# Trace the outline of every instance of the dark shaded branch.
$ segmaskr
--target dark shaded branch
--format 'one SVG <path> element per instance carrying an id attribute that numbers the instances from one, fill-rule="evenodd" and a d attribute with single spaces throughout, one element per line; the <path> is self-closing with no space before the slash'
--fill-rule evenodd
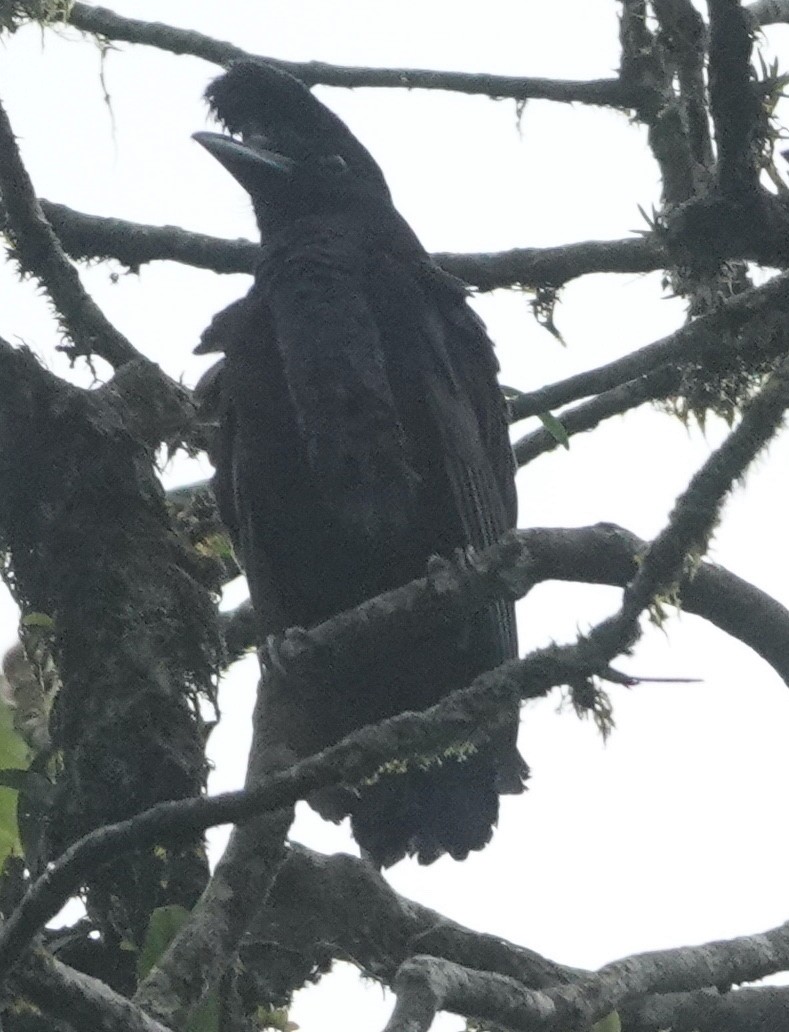
<path id="1" fill-rule="evenodd" d="M 704 989 L 692 992 L 654 995 L 619 1008 L 624 1032 L 657 1032 L 670 1028 L 682 1032 L 687 1029 L 699 1032 L 772 1032 L 789 1026 L 789 987 L 764 986 L 724 992 L 717 989 Z"/>
<path id="2" fill-rule="evenodd" d="M 255 915 L 257 902 L 265 900 L 285 858 L 285 840 L 294 816 L 293 806 L 260 814 L 234 828 L 226 849 L 210 881 L 187 922 L 151 971 L 136 989 L 134 1000 L 145 1012 L 177 1028 L 182 1028 L 193 1010 L 217 984 L 227 968 L 235 959 L 239 944 Z M 262 719 L 261 700 L 266 687 L 260 682 L 246 782 L 248 789 L 265 782 L 268 776 L 289 766 L 294 757 L 268 740 L 269 730 Z"/>
<path id="3" fill-rule="evenodd" d="M 762 26 L 779 23 L 789 23 L 789 0 L 756 0 L 756 2 L 749 4 L 745 7 L 745 12 L 755 26 Z"/>
<path id="4" fill-rule="evenodd" d="M 647 402 L 665 398 L 674 393 L 683 378 L 678 368 L 663 367 L 648 375 L 603 392 L 599 396 L 573 408 L 564 409 L 554 414 L 562 424 L 569 437 L 594 429 L 604 420 L 627 412 Z M 524 466 L 539 456 L 560 447 L 560 441 L 543 426 L 521 437 L 514 445 L 514 452 L 518 466 Z"/>
<path id="5" fill-rule="evenodd" d="M 789 968 L 789 923 L 759 934 L 708 943 L 704 945 L 636 954 L 604 966 L 597 972 L 555 989 L 531 990 L 514 979 L 473 970 L 428 956 L 414 956 L 402 966 L 394 986 L 399 1000 L 385 1032 L 426 1032 L 438 1010 L 446 1009 L 519 1032 L 587 1028 L 628 1001 L 648 994 L 678 992 L 759 979 Z"/>
<path id="6" fill-rule="evenodd" d="M 258 647 L 262 644 L 258 621 L 252 607 L 251 600 L 247 599 L 234 610 L 220 613 L 220 626 L 224 639 L 228 665 L 241 658 L 244 653 Z"/>
<path id="7" fill-rule="evenodd" d="M 589 241 L 543 248 L 522 248 L 496 253 L 454 254 L 440 252 L 433 255 L 438 264 L 482 292 L 515 286 L 534 287 L 544 285 L 558 287 L 580 276 L 597 273 L 638 273 L 654 271 L 664 267 L 666 258 L 662 245 L 654 235 L 607 241 Z"/>
<path id="8" fill-rule="evenodd" d="M 5 109 L 0 104 L 0 189 L 7 217 L 6 230 L 11 234 L 14 246 L 13 255 L 23 273 L 34 275 L 50 296 L 57 312 L 61 329 L 72 339 L 77 354 L 98 354 L 116 367 L 140 356 L 134 347 L 107 319 L 82 285 L 77 272 L 66 257 L 54 232 L 44 216 L 21 158 Z"/>
<path id="9" fill-rule="evenodd" d="M 642 90 L 645 84 L 650 82 L 649 57 L 653 42 L 653 37 L 647 25 L 647 17 L 646 0 L 622 0 L 622 9 L 620 19 L 619 40 L 621 52 L 620 65 L 620 78 L 633 86 L 638 85 Z"/>
<path id="10" fill-rule="evenodd" d="M 112 990 L 106 983 L 63 964 L 38 948 L 29 953 L 13 975 L 12 984 L 22 995 L 49 1016 L 63 1021 L 74 1027 L 113 1032 L 170 1032 L 165 1026 L 156 1021 L 128 999 Z"/>
<path id="11" fill-rule="evenodd" d="M 699 616 L 749 647 L 766 661 L 789 686 L 789 611 L 769 595 L 733 573 L 715 564 L 703 562 L 679 581 L 679 595 L 683 611 Z M 539 528 L 518 532 L 533 561 L 535 581 L 555 580 L 624 586 L 632 579 L 649 544 L 625 529 L 612 524 L 600 524 L 590 527 L 569 529 Z"/>
<path id="12" fill-rule="evenodd" d="M 648 542 L 613 524 L 604 523 L 582 528 L 532 528 L 515 531 L 500 543 L 461 566 L 445 565 L 439 576 L 417 580 L 311 629 L 307 640 L 285 639 L 279 652 L 288 665 L 310 664 L 309 650 L 314 648 L 320 657 L 337 663 L 344 652 L 360 640 L 382 643 L 392 637 L 406 637 L 419 629 L 429 628 L 448 611 L 471 612 L 494 599 L 520 597 L 537 584 L 550 580 L 625 586 L 637 572 L 639 559 L 648 549 Z M 703 562 L 678 582 L 682 609 L 703 618 L 752 649 L 789 685 L 789 612 L 771 596 L 718 565 Z M 251 613 L 245 604 L 229 616 L 232 622 L 239 621 L 232 634 L 240 651 L 259 646 Z"/>
<path id="13" fill-rule="evenodd" d="M 259 259 L 259 245 L 243 240 L 226 240 L 169 226 L 152 226 L 77 212 L 64 205 L 42 200 L 42 206 L 67 252 L 75 259 L 114 258 L 133 270 L 150 261 L 168 260 L 225 274 L 253 273 Z M 574 278 L 591 273 L 633 273 L 654 271 L 666 263 L 661 243 L 653 235 L 612 241 L 590 241 L 553 247 L 512 249 L 504 252 L 468 254 L 439 252 L 432 256 L 444 269 L 483 292 L 505 287 L 547 285 L 560 286 Z"/>
<path id="14" fill-rule="evenodd" d="M 123 17 L 106 8 L 93 7 L 77 2 L 70 8 L 67 19 L 74 27 L 107 39 L 151 46 L 180 55 L 189 54 L 223 66 L 240 59 L 258 59 L 284 69 L 311 86 L 318 84 L 351 88 L 361 87 L 448 90 L 468 94 L 520 100 L 541 99 L 627 108 L 633 106 L 631 92 L 616 79 L 585 81 L 571 81 L 412 69 L 347 67 L 315 62 L 291 62 L 253 54 L 229 43 L 216 40 L 199 33 L 162 24 Z"/>
<path id="15" fill-rule="evenodd" d="M 649 86 L 637 113 L 640 120 L 647 126 L 649 146 L 660 169 L 663 204 L 669 207 L 685 202 L 706 185 L 709 171 L 699 164 L 690 139 L 687 105 L 682 86 L 688 82 L 688 49 L 683 40 L 687 0 L 661 0 L 653 4 L 660 28 L 654 35 L 644 27 L 637 38 L 640 48 L 634 63 L 634 69 Z M 675 76 L 680 85 L 679 91 L 675 87 Z"/>
<path id="16" fill-rule="evenodd" d="M 228 42 L 217 40 L 197 32 L 160 23 L 124 17 L 107 8 L 76 2 L 69 7 L 65 21 L 76 28 L 104 39 L 151 46 L 176 55 L 191 55 L 219 65 L 226 65 L 235 60 L 248 59 L 255 56 Z"/>
<path id="17" fill-rule="evenodd" d="M 473 967 L 516 977 L 525 984 L 538 987 L 565 983 L 583 972 L 560 965 L 524 947 L 464 927 L 434 911 L 399 895 L 371 865 L 343 853 L 328 857 L 292 843 L 268 899 L 256 917 L 253 929 L 241 949 L 242 961 L 258 975 L 260 997 L 279 1005 L 286 1005 L 292 991 L 300 987 L 317 971 L 325 971 L 334 959 L 344 959 L 361 967 L 367 974 L 391 984 L 401 963 L 416 952 L 434 955 Z M 338 907 L 337 901 L 353 899 L 356 905 Z"/>
<path id="18" fill-rule="evenodd" d="M 747 197 L 758 192 L 757 133 L 760 120 L 760 104 L 753 87 L 750 63 L 752 41 L 748 19 L 738 0 L 708 0 L 710 24 L 709 75 L 710 105 L 717 146 L 717 185 L 726 197 Z"/>
<path id="19" fill-rule="evenodd" d="M 625 589 L 620 612 L 596 627 L 589 639 L 603 652 L 618 648 L 622 640 L 634 641 L 638 634 L 637 619 L 651 601 L 679 583 L 684 568 L 698 560 L 704 553 L 719 516 L 725 497 L 781 426 L 789 400 L 789 359 L 784 359 L 759 393 L 745 407 L 740 424 L 705 462 L 675 504 L 666 526 L 651 543 L 634 578 Z"/>
<path id="20" fill-rule="evenodd" d="M 185 230 L 178 227 L 148 225 L 78 212 L 66 206 L 42 199 L 42 207 L 68 254 L 74 259 L 115 259 L 134 271 L 150 261 L 168 260 L 224 274 L 253 273 L 260 258 L 260 245 L 244 240 L 227 240 Z"/>
<path id="21" fill-rule="evenodd" d="M 707 32 L 701 15 L 690 0 L 654 0 L 653 4 L 660 27 L 660 41 L 665 56 L 676 71 L 684 128 L 692 160 L 697 170 L 710 169 L 714 163 L 710 136 L 705 75 Z"/>
<path id="22" fill-rule="evenodd" d="M 750 317 L 762 311 L 777 312 L 789 311 L 789 273 L 774 277 L 765 285 L 735 296 L 722 303 L 713 311 L 698 318 L 662 339 L 634 351 L 615 361 L 529 393 L 522 393 L 511 404 L 513 419 L 522 419 L 629 382 L 671 363 L 686 363 L 699 360 L 708 349 L 718 356 L 724 347 L 736 348 L 738 343 L 737 332 Z"/>

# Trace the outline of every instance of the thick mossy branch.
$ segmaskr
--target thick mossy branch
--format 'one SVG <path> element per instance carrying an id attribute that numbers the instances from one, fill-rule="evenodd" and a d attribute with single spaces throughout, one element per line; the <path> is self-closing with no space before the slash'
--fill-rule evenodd
<path id="1" fill-rule="evenodd" d="M 48 831 L 49 858 L 93 828 L 127 817 L 162 800 L 196 796 L 204 789 L 206 768 L 203 751 L 205 732 L 198 708 L 199 699 L 212 698 L 219 653 L 215 606 L 203 567 L 173 532 L 148 448 L 128 431 L 119 394 L 110 387 L 87 393 L 63 383 L 41 369 L 31 355 L 0 342 L 0 528 L 3 549 L 8 551 L 10 582 L 23 609 L 46 614 L 54 624 L 53 651 L 63 685 L 54 706 L 51 731 L 63 763 Z M 117 936 L 140 942 L 151 910 L 162 903 L 179 901 L 190 907 L 205 883 L 205 860 L 193 837 L 170 852 L 122 864 L 88 878 L 93 888 L 91 909 L 109 919 Z"/>
<path id="2" fill-rule="evenodd" d="M 345 854 L 326 856 L 292 844 L 272 889 L 242 947 L 241 956 L 257 999 L 287 1006 L 292 991 L 319 978 L 336 958 L 349 961 L 386 984 L 391 984 L 400 965 L 415 952 L 432 954 L 458 963 L 519 978 L 525 983 L 537 987 L 566 983 L 581 973 L 556 963 L 524 947 L 464 927 L 434 911 L 397 894 L 371 865 Z M 350 898 L 357 902 L 352 908 L 344 904 Z"/>
<path id="3" fill-rule="evenodd" d="M 632 644 L 638 636 L 638 618 L 657 596 L 671 592 L 705 552 L 718 520 L 725 498 L 762 449 L 773 437 L 782 424 L 789 401 L 789 358 L 785 358 L 764 387 L 749 403 L 738 426 L 697 472 L 674 506 L 666 526 L 650 545 L 636 575 L 626 588 L 619 613 L 598 625 L 587 639 L 594 648 L 613 657 L 625 642 Z"/>

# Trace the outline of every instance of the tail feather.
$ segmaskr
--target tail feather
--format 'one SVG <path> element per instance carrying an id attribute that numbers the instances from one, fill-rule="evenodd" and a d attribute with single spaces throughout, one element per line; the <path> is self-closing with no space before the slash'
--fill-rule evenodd
<path id="1" fill-rule="evenodd" d="M 410 770 L 400 774 L 388 774 L 372 785 L 364 787 L 350 808 L 353 834 L 360 846 L 378 866 L 388 867 L 407 855 L 415 856 L 421 864 L 429 864 L 445 853 L 457 860 L 465 859 L 471 851 L 480 850 L 489 842 L 498 819 L 500 791 L 521 792 L 527 771 L 523 761 L 517 752 L 507 757 L 497 757 L 491 746 L 463 759 L 449 758 L 424 770 Z"/>

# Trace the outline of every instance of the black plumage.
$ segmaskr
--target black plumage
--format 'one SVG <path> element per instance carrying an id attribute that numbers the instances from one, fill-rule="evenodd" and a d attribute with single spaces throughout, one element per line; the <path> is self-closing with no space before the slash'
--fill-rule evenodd
<path id="1" fill-rule="evenodd" d="M 195 137 L 250 193 L 262 236 L 261 258 L 251 293 L 215 317 L 198 350 L 224 350 L 224 362 L 208 374 L 201 393 L 219 407 L 215 487 L 219 507 L 245 569 L 255 609 L 265 632 L 310 625 L 424 573 L 429 556 L 491 544 L 516 522 L 514 468 L 492 346 L 481 322 L 468 306 L 464 287 L 437 267 L 395 209 L 379 166 L 346 126 L 296 79 L 266 64 L 240 62 L 209 86 L 206 97 L 219 120 L 233 136 L 199 132 Z M 331 818 L 350 812 L 355 838 L 377 864 L 389 865 L 409 853 L 428 863 L 446 852 L 459 859 L 484 846 L 498 817 L 498 793 L 521 791 L 526 770 L 516 748 L 518 708 L 514 702 L 495 737 L 470 754 L 383 777 L 360 789 L 324 794 L 315 805 Z M 298 754 L 317 750 L 357 728 L 409 709 L 423 709 L 517 653 L 512 606 L 501 603 L 471 618 L 454 619 L 439 633 L 409 643 L 394 654 L 354 657 L 354 667 L 293 711 L 286 742 Z"/>

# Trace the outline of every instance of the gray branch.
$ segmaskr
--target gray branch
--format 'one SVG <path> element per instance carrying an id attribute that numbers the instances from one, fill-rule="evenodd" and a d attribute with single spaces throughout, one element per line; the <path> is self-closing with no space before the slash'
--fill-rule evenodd
<path id="1" fill-rule="evenodd" d="M 227 240 L 170 226 L 155 226 L 78 212 L 66 206 L 42 199 L 41 205 L 67 252 L 74 259 L 115 259 L 134 271 L 150 261 L 169 260 L 223 274 L 254 273 L 260 254 L 259 245 L 247 240 Z M 595 273 L 635 273 L 653 271 L 664 266 L 666 259 L 661 243 L 655 235 L 608 241 L 590 241 L 544 248 L 519 248 L 493 253 L 437 253 L 432 256 L 447 271 L 483 292 L 505 287 L 549 285 L 557 287 L 579 276 Z"/>
<path id="2" fill-rule="evenodd" d="M 789 312 L 789 272 L 775 277 L 766 284 L 732 297 L 707 314 L 699 317 L 665 337 L 608 364 L 519 396 L 510 404 L 513 420 L 523 419 L 636 380 L 665 366 L 701 361 L 707 352 L 714 352 L 718 360 L 723 349 L 737 350 L 742 343 L 739 332 L 748 319 L 761 313 Z M 761 357 L 766 358 L 784 354 L 787 350 L 784 338 L 766 342 L 766 348 Z M 754 341 L 748 336 L 747 346 L 752 349 Z"/>
<path id="3" fill-rule="evenodd" d="M 285 638 L 280 651 L 290 665 L 309 664 L 310 647 L 323 659 L 339 663 L 344 652 L 363 640 L 365 647 L 385 648 L 388 638 L 406 637 L 419 629 L 429 628 L 450 608 L 457 612 L 470 612 L 494 599 L 521 597 L 536 584 L 554 580 L 626 587 L 637 571 L 639 561 L 648 548 L 648 542 L 612 523 L 578 528 L 531 528 L 516 531 L 491 549 L 459 565 L 442 566 L 440 577 L 421 579 L 386 594 L 312 629 L 304 640 Z M 775 599 L 736 575 L 715 564 L 703 562 L 678 582 L 682 610 L 703 618 L 757 652 L 789 686 L 789 611 Z M 234 646 L 239 652 L 261 644 L 249 606 L 243 605 L 230 616 Z"/>
<path id="4" fill-rule="evenodd" d="M 560 964 L 501 938 L 468 929 L 437 912 L 399 895 L 370 864 L 345 854 L 325 856 L 293 843 L 267 900 L 255 918 L 254 925 L 241 950 L 242 961 L 260 976 L 268 1000 L 283 1003 L 317 971 L 325 970 L 334 958 L 349 961 L 390 986 L 401 964 L 415 953 L 429 953 L 467 966 L 511 976 L 535 988 L 563 984 L 586 973 Z M 337 907 L 337 900 L 354 900 L 356 905 Z"/>
<path id="5" fill-rule="evenodd" d="M 401 68 L 372 68 L 339 66 L 316 62 L 292 62 L 250 53 L 234 45 L 195 32 L 157 23 L 123 17 L 105 8 L 88 6 L 77 1 L 68 9 L 67 22 L 75 27 L 107 39 L 146 45 L 177 54 L 189 54 L 223 66 L 240 59 L 259 59 L 284 69 L 311 86 L 318 84 L 350 88 L 362 87 L 441 90 L 519 100 L 544 99 L 568 103 L 576 102 L 625 108 L 632 107 L 631 91 L 616 79 L 585 81 L 571 81 Z"/>
<path id="6" fill-rule="evenodd" d="M 690 992 L 653 995 L 620 1008 L 619 1012 L 625 1032 L 658 1032 L 670 1028 L 679 1032 L 772 1032 L 789 1027 L 789 987 L 762 986 L 728 991 L 710 988 Z"/>
<path id="7" fill-rule="evenodd" d="M 50 1016 L 65 1022 L 76 1028 L 92 1029 L 96 1032 L 171 1032 L 168 1028 L 156 1021 L 128 999 L 117 993 L 101 981 L 61 963 L 40 949 L 30 952 L 13 976 L 12 985 L 24 997 Z"/>
<path id="8" fill-rule="evenodd" d="M 572 408 L 563 409 L 553 414 L 561 423 L 569 437 L 595 429 L 604 420 L 623 414 L 648 402 L 666 398 L 675 392 L 681 383 L 682 373 L 680 368 L 663 366 L 651 373 L 605 391 L 590 400 Z M 513 447 L 518 466 L 524 466 L 541 455 L 560 447 L 560 441 L 543 426 L 517 439 Z"/>
<path id="9" fill-rule="evenodd" d="M 753 87 L 750 64 L 752 40 L 748 19 L 738 0 L 708 0 L 710 23 L 709 74 L 710 110 L 714 124 L 717 147 L 717 185 L 724 195 L 743 199 L 746 203 L 759 192 L 757 160 L 758 154 L 757 132 L 760 122 L 760 103 Z"/>
<path id="10" fill-rule="evenodd" d="M 429 956 L 414 956 L 401 967 L 395 985 L 398 1002 L 385 1032 L 427 1032 L 438 1010 L 454 1011 L 514 1032 L 537 1032 L 541 1030 L 579 1032 L 631 1000 L 652 994 L 679 992 L 756 980 L 789 968 L 789 923 L 760 934 L 689 947 L 637 954 L 604 966 L 598 972 L 578 979 L 565 986 L 539 990 L 529 989 L 515 979 L 469 969 Z"/>
<path id="11" fill-rule="evenodd" d="M 7 226 L 13 241 L 13 254 L 22 272 L 34 275 L 50 296 L 60 319 L 61 328 L 71 338 L 78 354 L 99 354 L 116 367 L 140 356 L 134 347 L 108 320 L 81 284 L 78 274 L 65 255 L 56 235 L 44 215 L 20 155 L 14 134 L 4 108 L 0 104 L 0 189 L 7 217 Z"/>
<path id="12" fill-rule="evenodd" d="M 745 11 L 755 26 L 759 27 L 772 24 L 783 23 L 789 23 L 789 0 L 757 0 L 745 7 Z"/>
<path id="13" fill-rule="evenodd" d="M 292 806 L 262 813 L 235 827 L 227 847 L 206 888 L 187 922 L 151 971 L 140 983 L 133 1001 L 148 1014 L 179 1029 L 184 1028 L 191 1013 L 217 985 L 219 980 L 236 956 L 239 944 L 255 916 L 257 903 L 266 899 L 285 857 L 284 843 L 294 816 Z M 268 729 L 260 720 L 260 703 L 256 712 L 246 785 L 248 789 L 265 782 L 266 777 L 289 766 L 293 757 L 276 748 L 267 748 Z M 259 696 L 264 688 L 261 681 Z"/>

